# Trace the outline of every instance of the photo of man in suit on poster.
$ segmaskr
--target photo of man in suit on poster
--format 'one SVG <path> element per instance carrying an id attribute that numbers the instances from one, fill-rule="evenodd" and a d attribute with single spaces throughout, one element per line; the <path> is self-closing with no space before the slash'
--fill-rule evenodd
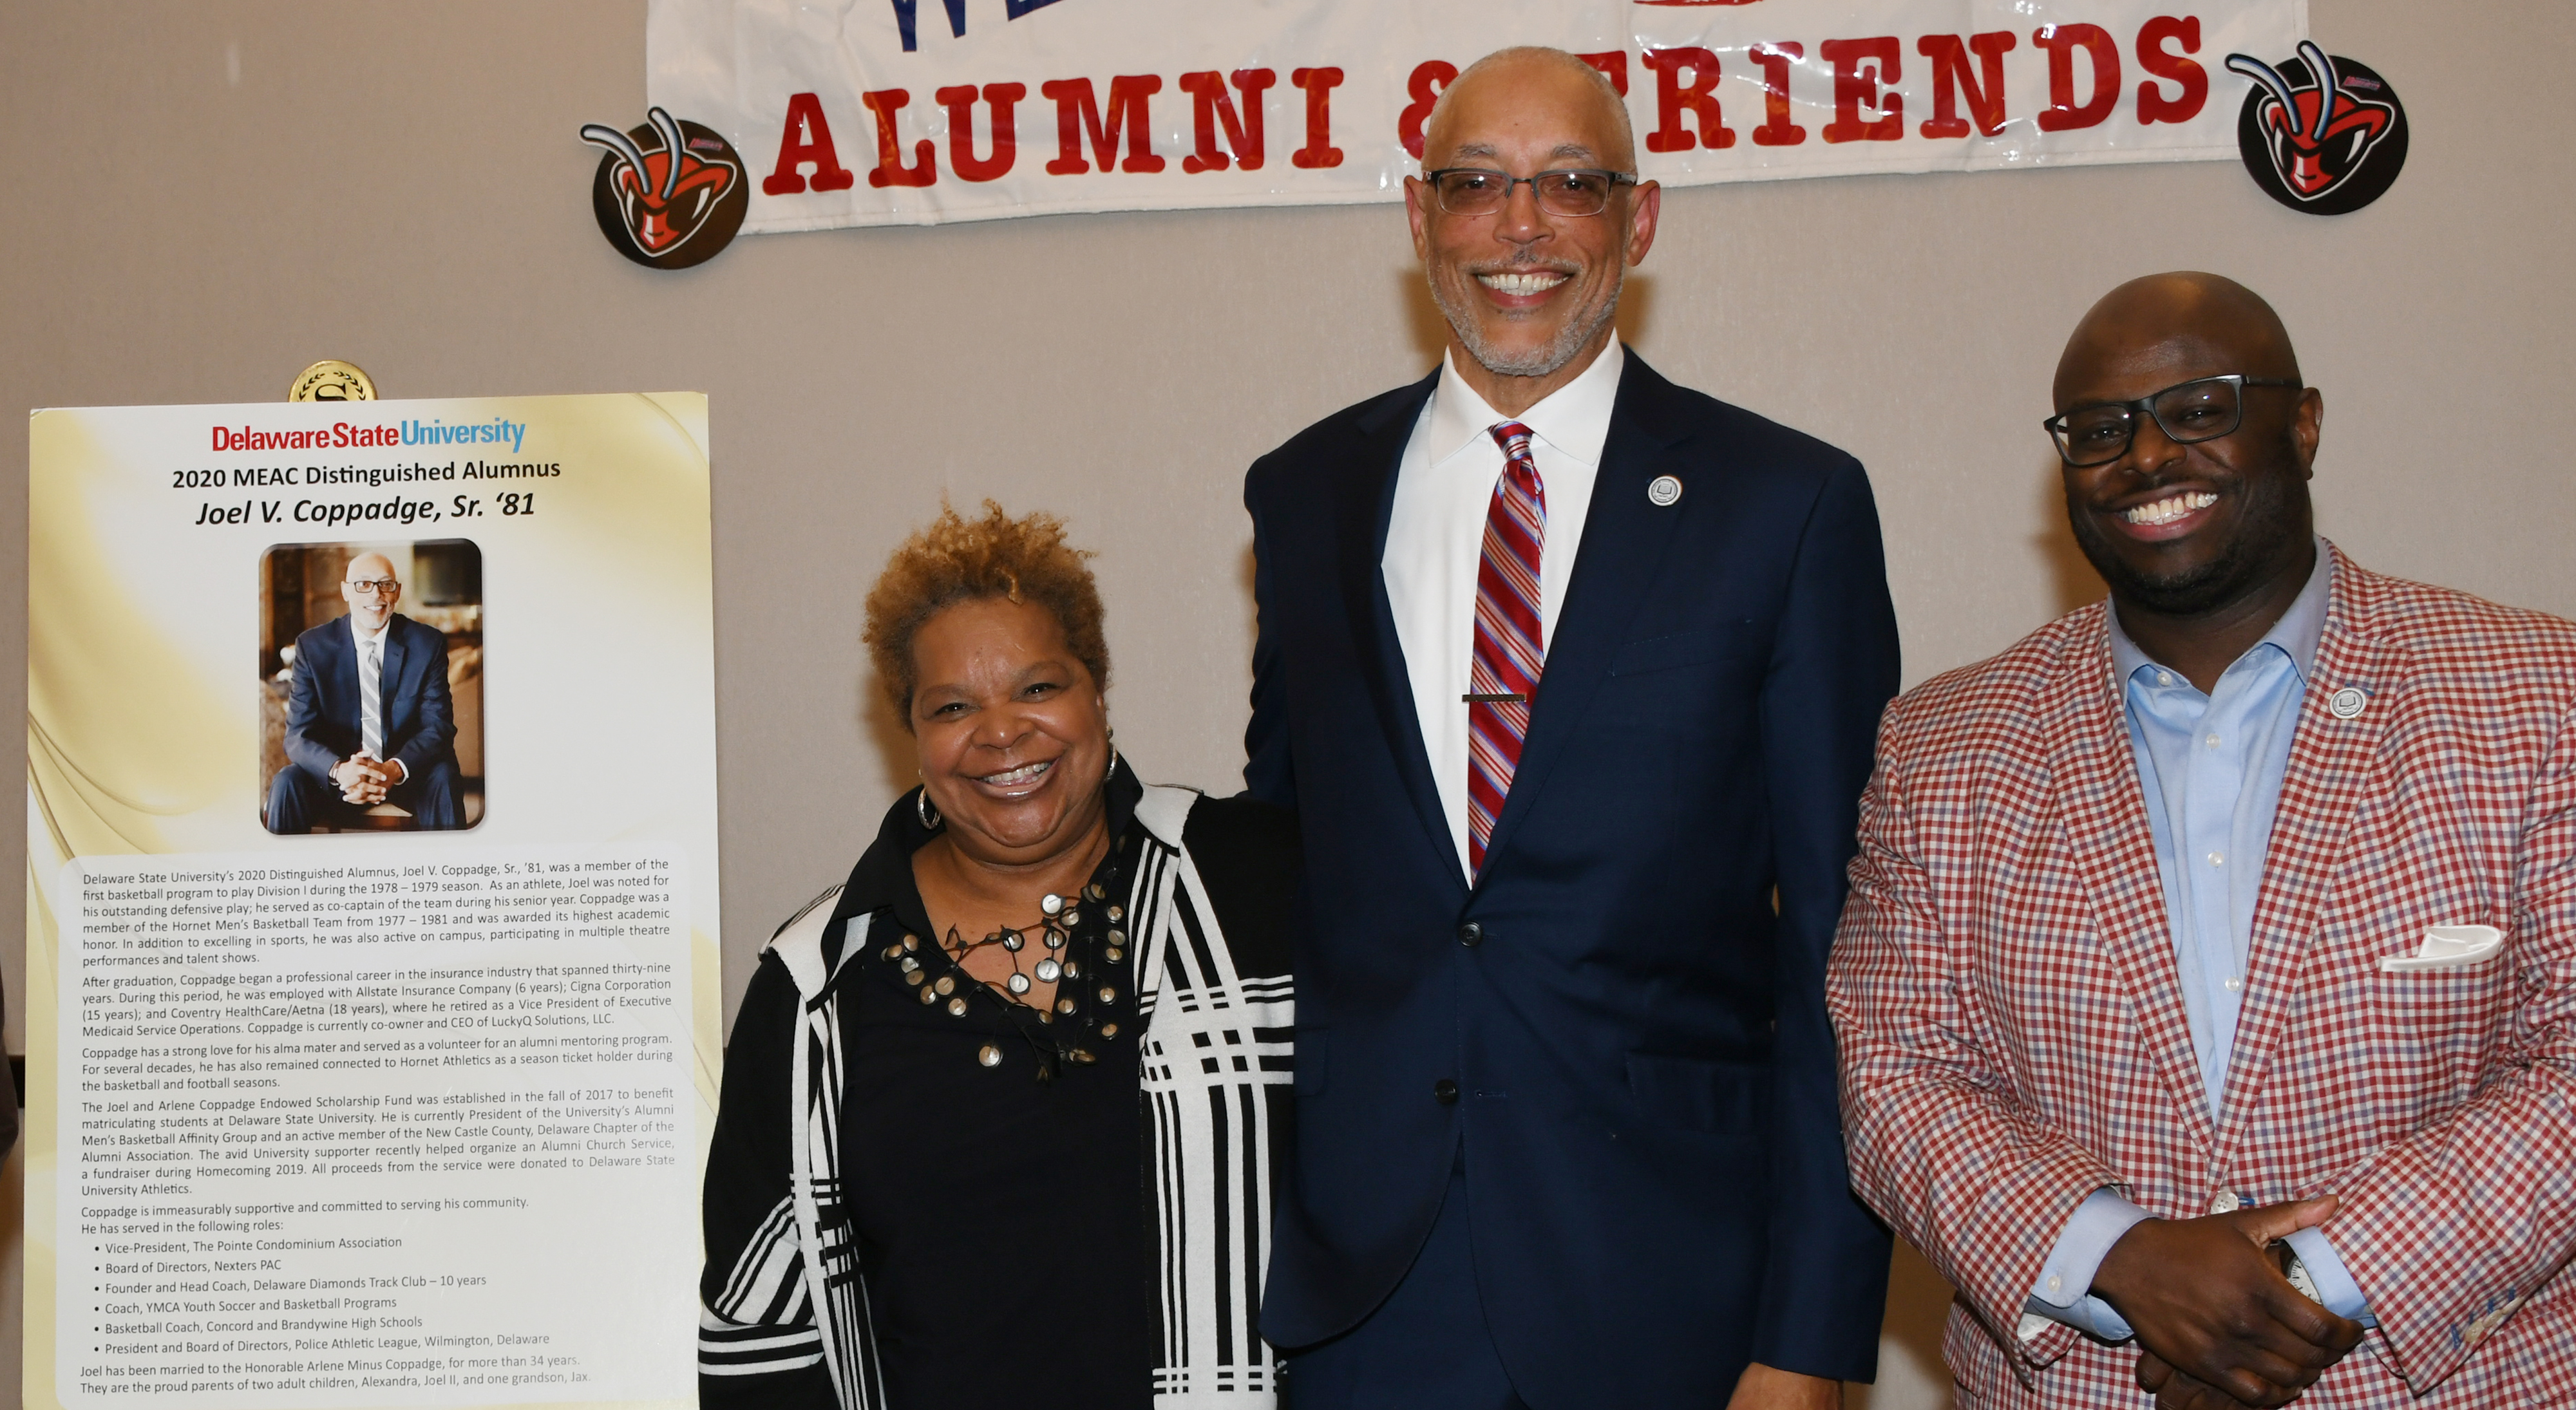
<path id="1" fill-rule="evenodd" d="M 283 546 L 269 551 L 263 585 L 270 646 L 263 659 L 268 787 L 263 821 L 270 831 L 282 835 L 371 830 L 452 830 L 473 826 L 482 816 L 480 554 L 470 542 L 447 541 L 379 548 L 344 545 Z M 414 616 L 398 611 L 406 589 L 397 554 L 438 587 Z M 299 624 L 327 610 L 332 590 L 346 611 L 307 627 Z"/>

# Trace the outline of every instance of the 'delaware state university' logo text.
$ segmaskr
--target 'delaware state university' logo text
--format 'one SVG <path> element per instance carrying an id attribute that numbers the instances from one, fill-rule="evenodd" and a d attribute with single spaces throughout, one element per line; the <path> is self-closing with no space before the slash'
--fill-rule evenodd
<path id="1" fill-rule="evenodd" d="M 2408 146 L 2406 117 L 2394 91 L 2375 71 L 2348 58 L 2327 55 L 2313 42 L 2301 41 L 2298 56 L 2276 67 L 2244 54 L 2230 54 L 2226 67 L 2255 81 L 2239 114 L 2239 143 L 2242 160 L 2258 185 L 2280 203 L 2309 214 L 2347 214 L 2375 201 L 2393 185 L 2405 161 Z"/>
<path id="2" fill-rule="evenodd" d="M 723 249 L 738 232 L 747 211 L 749 191 L 743 163 L 725 138 L 700 124 L 676 119 L 658 106 L 650 110 L 650 122 L 624 133 L 600 123 L 581 127 L 582 140 L 606 150 L 593 183 L 593 208 L 603 234 L 618 251 L 640 264 L 659 269 L 679 269 L 705 262 Z"/>

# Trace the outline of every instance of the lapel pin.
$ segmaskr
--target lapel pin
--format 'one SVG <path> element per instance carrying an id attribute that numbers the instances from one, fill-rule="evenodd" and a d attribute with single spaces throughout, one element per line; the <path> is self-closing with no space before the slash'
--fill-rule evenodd
<path id="1" fill-rule="evenodd" d="M 2335 718 L 2347 720 L 2355 718 L 2362 714 L 2368 701 L 2368 695 L 2358 688 L 2346 687 L 2334 692 L 2329 701 L 2329 709 Z"/>
<path id="2" fill-rule="evenodd" d="M 1682 497 L 1683 485 L 1677 477 L 1670 475 L 1660 475 L 1650 482 L 1647 491 L 1647 496 L 1651 503 L 1658 507 L 1670 507 Z"/>

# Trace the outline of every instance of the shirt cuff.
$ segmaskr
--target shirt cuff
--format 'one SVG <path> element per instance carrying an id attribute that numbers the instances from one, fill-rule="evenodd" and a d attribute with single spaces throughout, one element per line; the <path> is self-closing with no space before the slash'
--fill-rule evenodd
<path id="1" fill-rule="evenodd" d="M 2129 1341 L 2135 1335 L 2131 1326 L 2103 1299 L 2088 1295 L 2069 1307 L 2059 1308 L 2035 1298 L 2028 1300 L 2017 1332 L 2022 1341 L 2029 1341 L 2045 1331 L 2050 1322 L 2062 1323 L 2106 1343 L 2116 1344 Z"/>
<path id="2" fill-rule="evenodd" d="M 2366 1299 L 2330 1241 L 2320 1228 L 2307 1228 L 2290 1233 L 2285 1240 L 2312 1282 L 2318 1299 L 2329 1311 L 2367 1326 L 2378 1326 Z"/>
<path id="3" fill-rule="evenodd" d="M 2107 1342 L 2128 1341 L 2133 1330 L 2106 1301 L 2090 1295 L 2090 1286 L 2108 1252 L 2131 1228 L 2153 1216 L 2108 1188 L 2094 1190 L 2069 1217 L 2037 1279 L 2025 1310 L 2029 1313 L 2069 1325 Z"/>

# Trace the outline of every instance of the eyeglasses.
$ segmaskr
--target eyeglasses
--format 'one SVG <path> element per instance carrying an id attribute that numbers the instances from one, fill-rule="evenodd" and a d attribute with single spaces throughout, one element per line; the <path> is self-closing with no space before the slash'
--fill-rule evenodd
<path id="1" fill-rule="evenodd" d="M 398 579 L 388 577 L 374 580 L 345 580 L 343 586 L 361 595 L 392 596 L 399 594 L 401 585 Z"/>
<path id="2" fill-rule="evenodd" d="M 1588 218 L 1605 210 L 1614 187 L 1636 184 L 1635 174 L 1596 169 L 1555 169 L 1517 178 L 1499 170 L 1475 168 L 1446 168 L 1424 172 L 1424 178 L 1433 188 L 1441 211 L 1456 216 L 1486 216 L 1501 211 L 1508 203 L 1516 185 L 1530 184 L 1538 207 L 1550 215 Z"/>
<path id="3" fill-rule="evenodd" d="M 2166 437 L 2175 444 L 2192 444 L 2224 437 L 2240 428 L 2243 411 L 2242 389 L 2250 387 L 2303 388 L 2301 381 L 2231 374 L 2186 381 L 2132 402 L 2081 407 L 2043 421 L 2065 463 L 2079 469 L 2111 463 L 2126 454 L 2132 445 L 2141 414 L 2151 417 Z"/>

